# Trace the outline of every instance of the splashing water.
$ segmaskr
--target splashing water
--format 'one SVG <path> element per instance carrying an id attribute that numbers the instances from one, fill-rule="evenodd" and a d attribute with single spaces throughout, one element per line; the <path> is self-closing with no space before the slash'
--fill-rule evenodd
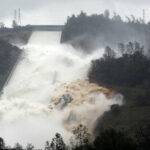
<path id="1" fill-rule="evenodd" d="M 115 97 L 109 98 L 103 94 L 104 91 L 100 90 L 98 86 L 94 84 L 91 85 L 86 79 L 88 70 L 92 59 L 98 58 L 102 55 L 102 51 L 97 51 L 89 56 L 75 51 L 71 46 L 59 44 L 61 32 L 34 32 L 32 35 L 27 45 L 23 47 L 23 55 L 8 84 L 4 89 L 3 94 L 1 97 L 0 106 L 0 136 L 4 138 L 9 145 L 13 145 L 18 142 L 24 145 L 28 143 L 33 143 L 36 147 L 40 148 L 44 146 L 46 140 L 51 140 L 51 139 L 57 131 L 62 134 L 66 143 L 69 143 L 70 136 L 72 136 L 71 131 L 72 126 L 74 126 L 80 123 L 87 125 L 91 129 L 91 131 L 96 119 L 106 111 L 110 109 L 110 105 L 117 103 L 121 105 L 120 97 Z M 71 98 L 67 105 L 62 109 L 58 109 L 57 104 L 61 104 L 61 97 L 67 93 Z M 67 84 L 69 90 L 66 91 L 64 84 Z M 86 92 L 88 88 L 91 88 L 90 92 Z M 84 102 L 82 99 L 81 97 L 84 96 Z M 72 116 L 76 116 L 73 120 Z M 50 108 L 51 105 L 54 109 Z"/>

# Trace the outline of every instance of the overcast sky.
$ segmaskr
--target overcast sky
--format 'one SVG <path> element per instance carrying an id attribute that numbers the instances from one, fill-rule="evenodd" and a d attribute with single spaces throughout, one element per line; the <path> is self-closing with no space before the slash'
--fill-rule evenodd
<path id="1" fill-rule="evenodd" d="M 9 24 L 10 25 L 12 21 L 14 14 L 14 9 L 21 8 L 21 13 L 22 23 L 23 25 L 28 24 L 64 24 L 66 20 L 67 16 L 69 16 L 73 14 L 79 14 L 82 10 L 86 12 L 87 14 L 98 13 L 102 13 L 105 9 L 109 9 L 112 15 L 114 11 L 121 15 L 123 18 L 128 15 L 128 16 L 132 14 L 137 17 L 142 17 L 142 10 L 145 9 L 146 13 L 146 21 L 150 20 L 150 0 L 5 0 L 1 0 L 0 9 L 0 21 L 4 22 L 8 25 Z"/>

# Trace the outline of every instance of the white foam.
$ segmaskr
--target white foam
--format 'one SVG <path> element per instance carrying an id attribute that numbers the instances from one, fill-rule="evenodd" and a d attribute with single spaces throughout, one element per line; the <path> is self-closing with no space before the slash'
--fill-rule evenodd
<path id="1" fill-rule="evenodd" d="M 0 136 L 4 138 L 7 144 L 14 145 L 17 141 L 24 145 L 28 143 L 33 143 L 36 147 L 40 148 L 44 146 L 46 140 L 50 140 L 54 135 L 57 131 L 63 135 L 65 142 L 68 143 L 71 133 L 65 129 L 63 122 L 65 118 L 64 117 L 65 113 L 69 114 L 69 110 L 73 108 L 68 108 L 62 111 L 55 110 L 52 112 L 48 109 L 48 105 L 54 95 L 55 89 L 59 84 L 76 80 L 86 78 L 88 69 L 90 65 L 90 61 L 95 58 L 100 57 L 102 54 L 101 50 L 96 52 L 91 55 L 85 55 L 75 51 L 71 46 L 59 44 L 61 32 L 36 32 L 32 34 L 32 35 L 28 44 L 24 47 L 24 51 L 23 56 L 18 65 L 12 77 L 8 84 L 4 89 L 3 94 L 1 98 L 0 105 Z M 105 110 L 108 110 L 110 104 L 117 102 L 104 102 L 104 107 L 100 104 L 108 98 L 102 97 L 100 102 L 97 102 L 89 108 L 89 104 L 84 104 L 79 107 L 75 106 L 74 110 L 81 111 L 85 116 L 85 105 L 88 106 L 86 110 L 91 109 L 91 116 L 96 108 L 101 109 L 100 114 L 97 115 L 102 115 Z M 84 108 L 82 111 L 82 107 Z"/>

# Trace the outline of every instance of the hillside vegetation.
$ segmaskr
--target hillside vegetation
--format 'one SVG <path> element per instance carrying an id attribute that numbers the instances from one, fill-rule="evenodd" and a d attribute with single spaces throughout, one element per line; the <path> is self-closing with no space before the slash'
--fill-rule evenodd
<path id="1" fill-rule="evenodd" d="M 130 42 L 126 45 L 122 44 L 120 51 L 122 55 L 120 57 L 116 57 L 114 51 L 110 47 L 106 47 L 104 55 L 102 58 L 92 61 L 90 70 L 88 75 L 91 82 L 94 82 L 100 85 L 106 86 L 115 90 L 120 93 L 124 95 L 124 105 L 120 107 L 116 105 L 111 106 L 111 111 L 104 114 L 103 118 L 98 119 L 97 124 L 96 130 L 101 130 L 101 128 L 107 128 L 112 127 L 116 129 L 123 129 L 127 131 L 132 134 L 135 130 L 141 126 L 145 126 L 150 123 L 150 60 L 149 55 L 145 56 L 144 53 L 144 47 L 141 47 L 139 43 L 135 42 L 135 43 Z"/>
<path id="2" fill-rule="evenodd" d="M 115 48 L 118 43 L 126 43 L 130 41 L 135 41 L 139 42 L 143 45 L 148 49 L 150 48 L 150 25 L 149 23 L 145 23 L 144 20 L 140 19 L 136 19 L 132 14 L 131 17 L 126 17 L 127 21 L 122 20 L 122 19 L 118 14 L 114 13 L 112 18 L 110 13 L 107 9 L 103 14 L 97 15 L 99 14 L 94 14 L 90 16 L 86 15 L 86 13 L 82 12 L 78 15 L 77 16 L 73 15 L 70 17 L 68 17 L 68 19 L 63 30 L 61 40 L 62 43 L 68 43 L 74 46 L 75 48 L 82 49 L 86 52 L 90 52 L 100 47 L 105 47 L 109 45 L 114 48 Z"/>
<path id="3" fill-rule="evenodd" d="M 97 15 L 96 14 L 89 16 L 82 12 L 77 16 L 73 15 L 69 17 L 62 33 L 61 42 L 70 44 L 79 50 L 82 49 L 86 53 L 92 52 L 96 49 L 102 47 L 106 47 L 104 57 L 92 61 L 88 76 L 90 81 L 106 87 L 111 88 L 120 93 L 124 96 L 124 105 L 120 107 L 121 106 L 115 105 L 111 106 L 111 111 L 105 113 L 103 117 L 97 119 L 97 124 L 95 128 L 95 134 L 99 132 L 104 129 L 113 128 L 117 130 L 124 130 L 131 135 L 135 134 L 136 129 L 142 126 L 147 126 L 150 122 L 150 59 L 150 55 L 149 51 L 150 47 L 149 43 L 150 39 L 150 23 L 146 23 L 141 19 L 137 19 L 133 16 L 127 17 L 127 21 L 123 21 L 121 17 L 118 14 L 114 13 L 113 17 L 110 17 L 109 11 L 105 11 L 104 14 Z"/>

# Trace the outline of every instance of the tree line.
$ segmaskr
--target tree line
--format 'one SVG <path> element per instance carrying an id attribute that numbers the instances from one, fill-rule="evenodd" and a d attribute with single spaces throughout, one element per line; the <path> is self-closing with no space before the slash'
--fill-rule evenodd
<path id="1" fill-rule="evenodd" d="M 101 132 L 96 136 L 94 140 L 90 140 L 90 134 L 88 133 L 88 129 L 83 125 L 79 125 L 73 132 L 74 136 L 70 139 L 71 143 L 71 145 L 70 146 L 66 145 L 61 135 L 62 134 L 56 133 L 56 134 L 54 138 L 50 141 L 46 141 L 45 145 L 44 150 L 149 150 L 150 148 L 150 125 L 149 125 L 145 127 L 141 127 L 137 130 L 135 132 L 134 136 L 132 137 L 128 135 L 123 131 L 119 131 L 115 130 L 112 128 L 101 130 Z M 36 150 L 36 149 L 33 144 L 28 144 L 24 149 L 21 144 L 17 143 L 16 143 L 14 147 L 12 148 L 9 146 L 7 146 L 2 138 L 0 138 L 0 149 L 3 150 L 5 149 L 10 150 Z"/>
<path id="2" fill-rule="evenodd" d="M 136 19 L 132 14 L 130 17 L 126 17 L 127 19 L 125 22 L 121 17 L 121 16 L 116 13 L 113 14 L 113 17 L 110 17 L 110 13 L 107 9 L 103 14 L 94 14 L 90 16 L 89 17 L 86 13 L 82 12 L 78 15 L 77 16 L 73 15 L 70 17 L 68 17 L 67 21 L 64 28 L 62 32 L 61 41 L 63 43 L 67 43 L 72 44 L 75 48 L 82 49 L 86 52 L 90 52 L 100 47 L 104 47 L 108 45 L 115 47 L 117 43 L 124 43 L 130 41 L 137 41 L 141 43 L 148 49 L 150 48 L 150 23 L 146 23 L 143 19 L 140 18 Z"/>
<path id="3" fill-rule="evenodd" d="M 119 86 L 130 87 L 150 88 L 150 54 L 149 52 L 145 53 L 144 47 L 142 46 L 137 42 L 130 42 L 127 44 L 120 43 L 118 46 L 118 50 L 120 54 L 116 55 L 116 51 L 114 51 L 111 47 L 107 46 L 105 49 L 105 52 L 102 58 L 95 60 L 92 61 L 88 76 L 90 81 L 98 83 L 98 84 L 113 85 Z"/>

